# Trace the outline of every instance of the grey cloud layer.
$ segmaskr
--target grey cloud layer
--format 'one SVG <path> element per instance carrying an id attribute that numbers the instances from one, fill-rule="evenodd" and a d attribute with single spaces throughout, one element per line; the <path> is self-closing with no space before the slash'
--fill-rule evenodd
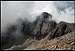
<path id="1" fill-rule="evenodd" d="M 71 22 L 69 23 L 74 23 L 74 1 L 57 1 L 59 2 L 55 1 L 57 2 L 53 1 L 44 2 L 44 1 L 39 2 L 35 1 L 32 1 L 28 2 L 30 1 L 26 2 L 28 1 L 22 2 L 23 1 L 19 2 L 14 1 L 12 2 L 13 1 L 9 2 L 2 1 L 1 4 L 2 5 L 1 8 L 2 9 L 1 12 L 2 13 L 1 16 L 2 14 L 1 19 L 1 27 L 5 27 L 8 23 L 12 23 L 16 21 L 18 18 L 22 18 L 22 19 L 26 18 L 30 21 L 32 21 L 36 19 L 36 17 L 34 16 L 36 16 L 42 12 L 45 11 L 51 13 L 53 15 L 53 19 L 57 20 L 58 22 L 62 21 Z"/>

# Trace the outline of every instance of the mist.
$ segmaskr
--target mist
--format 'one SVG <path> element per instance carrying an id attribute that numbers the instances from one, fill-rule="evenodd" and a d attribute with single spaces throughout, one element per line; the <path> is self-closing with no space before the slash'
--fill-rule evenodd
<path id="1" fill-rule="evenodd" d="M 43 12 L 47 12 L 51 14 L 52 14 L 53 17 L 52 18 L 53 20 L 57 20 L 55 21 L 59 23 L 60 21 L 64 21 L 70 23 L 74 23 L 74 15 L 75 17 L 74 11 L 75 7 L 74 9 L 74 1 L 1 1 L 1 29 L 5 29 L 6 28 L 8 24 L 12 24 L 16 22 L 18 20 L 16 19 L 22 18 L 23 19 L 27 19 L 31 22 L 35 20 L 37 16 L 41 14 Z"/>
<path id="2" fill-rule="evenodd" d="M 62 2 L 58 1 L 1 1 L 1 42 L 2 44 L 0 45 L 4 46 L 1 48 L 8 48 L 12 46 L 12 45 L 16 45 L 22 43 L 24 43 L 22 42 L 28 38 L 28 37 L 32 37 L 33 35 L 33 30 L 37 23 L 37 17 L 40 18 L 37 16 L 40 16 L 42 12 L 47 12 L 52 15 L 52 20 L 56 21 L 58 24 L 61 20 L 62 21 L 69 23 L 75 23 L 74 20 L 74 15 L 75 17 L 74 11 L 75 7 L 74 6 L 74 1 L 60 1 Z"/>

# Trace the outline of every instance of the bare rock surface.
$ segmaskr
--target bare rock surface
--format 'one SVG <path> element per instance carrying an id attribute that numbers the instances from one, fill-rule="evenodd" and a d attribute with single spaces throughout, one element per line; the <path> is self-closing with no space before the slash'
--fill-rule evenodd
<path id="1" fill-rule="evenodd" d="M 50 40 L 44 39 L 43 39 L 39 41 L 37 41 L 32 44 L 28 47 L 25 49 L 30 49 L 34 50 L 32 49 L 40 50 L 44 50 L 42 49 L 48 50 L 46 49 L 51 50 L 75 50 L 75 32 L 70 32 L 72 33 L 69 33 L 60 37 L 55 38 Z"/>
<path id="2" fill-rule="evenodd" d="M 38 17 L 35 21 L 31 23 L 27 21 L 22 21 L 24 22 L 19 23 L 19 25 L 17 25 L 17 29 L 13 26 L 8 30 L 12 30 L 10 32 L 8 31 L 10 33 L 5 33 L 9 36 L 3 36 L 2 39 L 2 44 L 3 42 L 2 46 L 5 48 L 7 48 L 7 50 L 22 50 L 20 49 L 28 50 L 26 49 L 30 50 L 28 49 L 33 50 L 33 49 L 36 50 L 40 50 L 44 49 L 45 50 L 50 50 L 48 49 L 53 50 L 62 49 L 60 50 L 64 49 L 62 50 L 67 49 L 73 49 L 71 50 L 75 49 L 75 23 L 68 23 L 61 21 L 60 23 L 56 23 L 53 19 L 52 21 L 52 15 L 45 12 L 44 12 L 39 16 L 41 17 Z M 8 44 L 10 44 L 10 48 L 9 45 Z M 21 41 L 24 40 L 26 41 Z M 16 37 L 16 41 L 15 39 Z M 16 42 L 17 40 L 17 44 Z M 16 31 L 13 31 L 14 30 Z M 21 42 L 23 43 L 20 43 Z"/>

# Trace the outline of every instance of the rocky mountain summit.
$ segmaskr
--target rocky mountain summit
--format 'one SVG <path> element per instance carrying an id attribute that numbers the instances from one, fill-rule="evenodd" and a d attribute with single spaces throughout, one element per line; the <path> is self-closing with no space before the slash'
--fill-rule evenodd
<path id="1" fill-rule="evenodd" d="M 34 22 L 30 22 L 26 20 L 22 21 L 23 22 L 16 24 L 18 25 L 12 26 L 14 28 L 9 28 L 9 29 L 6 34 L 10 34 L 7 36 L 2 36 L 2 49 L 6 49 L 11 50 L 9 49 L 15 50 L 16 49 L 17 50 L 22 49 L 26 50 L 27 49 L 34 49 L 38 50 L 39 48 L 39 50 L 43 49 L 47 50 L 50 49 L 48 50 L 57 49 L 75 49 L 74 46 L 75 48 L 75 37 L 74 39 L 75 35 L 75 23 L 69 23 L 61 21 L 60 23 L 56 23 L 56 21 L 52 20 L 52 15 L 46 12 L 43 12 L 42 14 L 38 16 Z M 10 45 L 10 47 L 5 46 L 8 44 L 12 44 L 13 42 L 13 45 Z M 17 44 L 22 41 L 24 43 Z M 5 41 L 7 38 L 7 42 Z M 11 32 L 8 31 L 11 30 Z M 11 34 L 11 38 L 10 36 Z M 13 35 L 13 39 L 12 37 Z M 16 37 L 16 41 L 15 39 Z"/>
<path id="2" fill-rule="evenodd" d="M 43 38 L 47 35 L 50 34 L 49 38 L 50 36 L 50 39 L 53 38 L 60 36 L 61 36 L 70 32 L 75 31 L 75 27 L 74 29 L 75 25 L 75 23 L 69 23 L 63 22 L 63 21 L 57 24 L 56 22 L 52 20 L 52 16 L 50 14 L 43 12 L 41 17 L 43 18 L 40 18 L 37 22 L 35 29 L 33 31 L 34 37 L 37 37 L 39 39 Z M 50 20 L 49 21 L 49 19 L 50 19 Z"/>

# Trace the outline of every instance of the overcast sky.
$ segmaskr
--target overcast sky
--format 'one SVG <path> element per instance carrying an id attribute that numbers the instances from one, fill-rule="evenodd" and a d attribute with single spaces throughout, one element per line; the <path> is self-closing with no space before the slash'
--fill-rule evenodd
<path id="1" fill-rule="evenodd" d="M 57 21 L 58 22 L 63 21 L 71 23 L 74 23 L 74 14 L 75 16 L 74 12 L 74 8 L 75 10 L 74 5 L 74 1 L 1 1 L 1 27 L 2 29 L 6 27 L 8 25 L 6 24 L 14 23 L 18 18 L 22 18 L 22 19 L 26 18 L 30 21 L 32 21 L 36 19 L 36 16 L 45 11 L 53 15 L 53 19 Z"/>

